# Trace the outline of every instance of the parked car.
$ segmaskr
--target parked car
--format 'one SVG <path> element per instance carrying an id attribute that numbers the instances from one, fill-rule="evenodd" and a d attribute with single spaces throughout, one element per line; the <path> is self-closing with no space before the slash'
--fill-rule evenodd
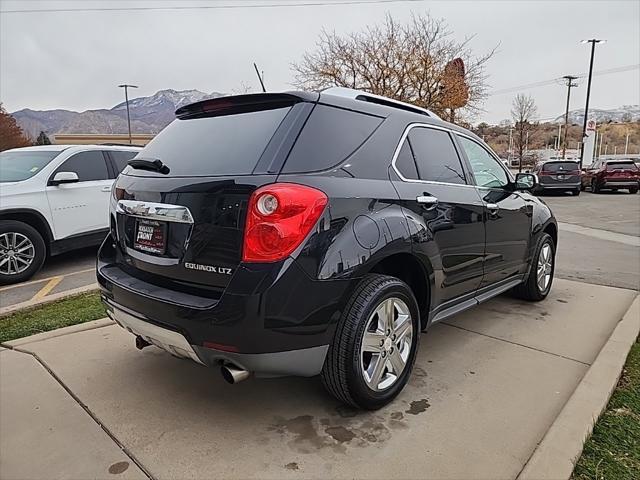
<path id="1" fill-rule="evenodd" d="M 581 185 L 583 189 L 590 188 L 592 192 L 597 193 L 604 189 L 611 190 L 627 189 L 632 195 L 638 192 L 640 184 L 640 170 L 633 160 L 605 160 L 599 159 L 591 166 L 583 171 L 582 180 Z"/>
<path id="2" fill-rule="evenodd" d="M 529 192 L 536 186 L 534 174 L 512 175 L 486 144 L 475 135 L 414 106 L 352 90 L 333 88 L 320 94 L 303 92 L 252 94 L 207 100 L 177 109 L 177 119 L 148 144 L 117 179 L 111 202 L 111 231 L 98 253 L 97 276 L 109 317 L 135 335 L 138 349 L 152 344 L 205 365 L 221 367 L 222 376 L 232 384 L 251 376 L 320 375 L 327 390 L 342 402 L 365 409 L 377 409 L 392 400 L 406 384 L 416 358 L 421 330 L 510 289 L 523 299 L 538 301 L 548 296 L 553 278 L 558 226 L 549 208 Z"/>
<path id="3" fill-rule="evenodd" d="M 47 256 L 52 256 L 77 248 L 100 244 L 108 231 L 109 192 L 116 176 L 141 148 L 94 145 L 47 145 L 12 149 L 0 152 L 0 284 L 17 283 L 28 279 L 40 269 Z"/>
<path id="4" fill-rule="evenodd" d="M 537 175 L 539 183 L 535 193 L 543 193 L 546 191 L 557 191 L 555 192 L 569 191 L 574 195 L 579 195 L 581 190 L 581 173 L 578 161 L 558 160 L 550 160 L 538 163 L 533 169 L 533 173 Z"/>

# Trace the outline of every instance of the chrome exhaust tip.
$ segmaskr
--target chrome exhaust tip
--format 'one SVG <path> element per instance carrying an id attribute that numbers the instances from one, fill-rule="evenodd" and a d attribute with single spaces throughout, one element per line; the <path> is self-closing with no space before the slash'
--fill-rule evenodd
<path id="1" fill-rule="evenodd" d="M 224 380 L 231 384 L 234 384 L 247 379 L 250 375 L 250 372 L 246 370 L 238 368 L 232 365 L 221 365 L 221 373 Z"/>

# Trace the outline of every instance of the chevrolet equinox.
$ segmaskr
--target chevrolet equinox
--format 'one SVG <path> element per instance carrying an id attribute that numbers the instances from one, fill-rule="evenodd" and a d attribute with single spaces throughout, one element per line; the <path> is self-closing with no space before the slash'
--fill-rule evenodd
<path id="1" fill-rule="evenodd" d="M 152 345 L 207 366 L 218 366 L 227 381 L 234 383 L 251 376 L 319 375 L 328 391 L 341 401 L 363 409 L 376 409 L 391 401 L 406 385 L 416 358 L 421 332 L 442 320 L 508 290 L 525 300 L 538 301 L 548 296 L 553 278 L 558 225 L 548 207 L 529 192 L 538 185 L 535 174 L 512 175 L 487 145 L 465 129 L 443 121 L 426 109 L 342 87 L 320 93 L 296 92 L 241 95 L 206 100 L 179 108 L 175 120 L 131 160 L 114 185 L 111 196 L 110 233 L 98 251 L 97 274 L 109 316 L 135 336 L 138 349 Z"/>

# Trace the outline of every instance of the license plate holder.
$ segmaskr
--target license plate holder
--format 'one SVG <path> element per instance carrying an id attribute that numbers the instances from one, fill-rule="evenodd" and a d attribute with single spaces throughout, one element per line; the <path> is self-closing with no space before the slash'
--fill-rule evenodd
<path id="1" fill-rule="evenodd" d="M 564 174 L 561 174 L 557 175 L 557 180 L 565 180 L 565 176 Z"/>
<path id="2" fill-rule="evenodd" d="M 167 224 L 159 221 L 153 220 L 137 219 L 136 223 L 134 241 L 134 248 L 143 252 L 157 254 L 161 255 L 165 253 L 166 249 L 167 229 Z"/>

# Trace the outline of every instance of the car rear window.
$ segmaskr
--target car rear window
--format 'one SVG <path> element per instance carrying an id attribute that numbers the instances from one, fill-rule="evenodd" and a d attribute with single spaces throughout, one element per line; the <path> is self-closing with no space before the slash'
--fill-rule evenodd
<path id="1" fill-rule="evenodd" d="M 32 177 L 53 160 L 61 151 L 49 151 L 36 150 L 27 151 L 23 150 L 21 151 L 8 151 L 0 152 L 0 183 L 22 181 Z"/>
<path id="2" fill-rule="evenodd" d="M 359 148 L 381 123 L 383 119 L 379 117 L 320 104 L 316 105 L 298 138 L 289 156 L 283 169 L 283 173 L 300 173 L 327 170 L 340 164 Z"/>
<path id="3" fill-rule="evenodd" d="M 159 159 L 170 168 L 169 176 L 210 176 L 251 174 L 265 148 L 291 107 L 272 109 L 218 116 L 175 120 L 153 139 L 136 157 L 147 159 Z"/>
<path id="4" fill-rule="evenodd" d="M 638 168 L 634 162 L 630 161 L 626 162 L 607 162 L 606 167 L 607 170 L 637 170 Z"/>
<path id="5" fill-rule="evenodd" d="M 545 171 L 551 172 L 572 171 L 579 170 L 578 162 L 548 162 L 543 165 L 542 170 Z"/>

